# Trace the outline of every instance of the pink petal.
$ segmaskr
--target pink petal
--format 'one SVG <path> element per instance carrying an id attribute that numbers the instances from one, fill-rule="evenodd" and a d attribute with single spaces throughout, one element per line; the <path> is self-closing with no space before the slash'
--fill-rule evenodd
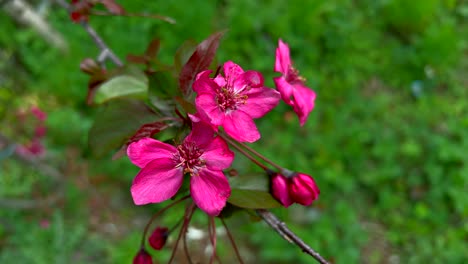
<path id="1" fill-rule="evenodd" d="M 215 171 L 204 169 L 196 176 L 191 176 L 191 182 L 190 189 L 191 195 L 194 201 L 197 206 L 208 214 L 214 216 L 218 215 L 225 206 L 227 200 L 231 194 L 231 190 L 228 181 L 222 171 Z"/>
<path id="2" fill-rule="evenodd" d="M 213 140 L 214 132 L 215 132 L 212 126 L 209 124 L 205 122 L 200 119 L 198 113 L 194 114 L 196 115 L 190 115 L 189 113 L 189 116 L 192 121 L 192 130 L 189 135 L 185 138 L 184 142 L 189 141 L 194 142 L 199 146 L 203 146 L 208 144 Z"/>
<path id="3" fill-rule="evenodd" d="M 213 80 L 219 87 L 225 87 L 226 85 L 226 79 L 222 76 L 218 74 Z"/>
<path id="4" fill-rule="evenodd" d="M 254 142 L 260 138 L 260 134 L 251 116 L 244 112 L 239 110 L 232 112 L 225 116 L 223 124 L 226 133 L 234 139 L 240 142 Z"/>
<path id="5" fill-rule="evenodd" d="M 280 97 L 279 92 L 273 89 L 263 87 L 259 88 L 252 89 L 245 93 L 248 97 L 248 98 L 245 104 L 241 105 L 238 109 L 247 113 L 253 118 L 258 118 L 263 116 L 270 111 L 279 103 Z"/>
<path id="6" fill-rule="evenodd" d="M 245 72 L 238 77 L 234 82 L 234 89 L 237 93 L 248 87 L 256 88 L 263 87 L 264 81 L 262 74 L 256 71 L 254 71 L 250 70 Z"/>
<path id="7" fill-rule="evenodd" d="M 293 106 L 294 103 L 292 99 L 293 94 L 294 90 L 294 86 L 293 86 L 289 83 L 286 80 L 282 75 L 281 77 L 277 77 L 273 78 L 277 89 L 280 93 L 283 100 L 287 104 L 291 106 Z"/>
<path id="8" fill-rule="evenodd" d="M 172 159 L 166 158 L 162 158 L 154 160 L 146 165 L 136 176 L 133 181 L 131 188 L 131 192 L 135 205 L 141 205 L 151 203 L 158 203 L 167 200 L 176 194 L 183 182 L 183 167 L 175 168 L 176 164 Z"/>
<path id="9" fill-rule="evenodd" d="M 228 86 L 233 87 L 234 87 L 234 83 L 236 80 L 244 71 L 240 66 L 231 61 L 227 61 L 223 66 L 224 73 L 226 81 Z"/>
<path id="10" fill-rule="evenodd" d="M 211 74 L 211 70 L 207 70 L 202 72 L 198 74 L 196 79 L 192 86 L 193 90 L 198 93 L 211 93 L 215 94 L 217 90 L 221 89 L 220 88 L 209 76 Z"/>
<path id="11" fill-rule="evenodd" d="M 313 109 L 314 107 L 314 103 L 316 95 L 314 91 L 304 86 L 297 85 L 295 86 L 295 90 L 293 93 L 295 103 L 294 104 L 293 109 L 296 113 L 298 116 L 300 123 L 301 126 L 303 126 L 307 120 L 310 113 Z"/>
<path id="12" fill-rule="evenodd" d="M 161 158 L 168 158 L 172 157 L 173 153 L 177 152 L 176 148 L 173 146 L 151 138 L 144 138 L 140 140 L 132 143 L 128 146 L 127 150 L 127 154 L 132 163 L 141 168 L 145 167 L 147 164 L 153 160 Z"/>
<path id="13" fill-rule="evenodd" d="M 234 158 L 234 154 L 229 148 L 226 142 L 220 137 L 217 137 L 212 140 L 210 144 L 204 148 L 204 152 L 201 157 L 206 163 L 207 169 L 218 170 L 222 170 L 228 168 L 231 164 Z"/>
<path id="14" fill-rule="evenodd" d="M 288 183 L 288 179 L 284 176 L 280 174 L 277 174 L 272 178 L 271 183 L 272 193 L 273 197 L 274 197 L 279 200 L 281 204 L 285 207 L 289 207 L 293 202 L 290 196 L 289 192 Z"/>
<path id="15" fill-rule="evenodd" d="M 206 122 L 215 125 L 221 125 L 224 119 L 225 114 L 221 110 L 218 106 L 216 99 L 216 95 L 214 94 L 203 93 L 198 95 L 195 100 L 195 103 L 197 110 L 200 114 L 200 118 Z"/>
<path id="16" fill-rule="evenodd" d="M 289 68 L 292 64 L 290 57 L 290 53 L 288 45 L 285 43 L 280 39 L 279 40 L 278 47 L 276 50 L 276 57 L 274 71 L 279 72 L 283 74 L 287 74 Z"/>

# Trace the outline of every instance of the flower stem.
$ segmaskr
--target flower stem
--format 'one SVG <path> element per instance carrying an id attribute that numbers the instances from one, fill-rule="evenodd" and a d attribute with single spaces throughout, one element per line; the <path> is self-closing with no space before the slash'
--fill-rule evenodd
<path id="1" fill-rule="evenodd" d="M 238 249 L 235 242 L 233 237 L 226 224 L 223 218 L 220 218 L 221 221 L 225 229 L 232 246 L 238 259 L 240 264 L 243 264 L 243 261 L 241 257 Z"/>
<path id="2" fill-rule="evenodd" d="M 210 216 L 209 217 L 209 222 L 208 227 L 210 240 L 212 245 L 212 248 L 213 252 L 211 257 L 210 258 L 210 264 L 214 263 L 214 259 L 217 257 L 216 252 L 216 246 L 217 242 L 216 233 L 216 226 L 214 221 L 214 217 Z"/>
<path id="3" fill-rule="evenodd" d="M 144 230 L 141 242 L 141 248 L 144 248 L 145 243 L 146 239 L 146 235 L 152 222 L 159 216 L 167 210 L 177 204 L 186 199 L 190 197 L 190 195 L 187 195 L 176 201 L 172 203 L 160 210 L 152 216 L 152 218 L 148 222 L 145 227 Z"/>
<path id="4" fill-rule="evenodd" d="M 284 170 L 283 169 L 283 168 L 267 158 L 249 146 L 242 142 L 238 142 L 240 145 L 258 157 L 272 166 L 276 168 L 280 171 Z"/>
<path id="5" fill-rule="evenodd" d="M 229 143 L 229 144 L 245 156 L 249 159 L 254 163 L 260 167 L 265 170 L 269 170 L 269 168 L 264 165 L 257 160 L 251 155 L 239 146 L 232 140 L 228 137 L 220 133 L 217 134 Z"/>
<path id="6" fill-rule="evenodd" d="M 178 244 L 184 233 L 187 232 L 188 226 L 195 210 L 196 208 L 195 204 L 193 203 L 191 203 L 187 208 L 184 215 L 184 221 L 175 244 L 170 258 L 168 262 L 168 264 L 172 263 L 172 260 L 173 262 L 175 256 L 175 252 L 177 251 Z"/>

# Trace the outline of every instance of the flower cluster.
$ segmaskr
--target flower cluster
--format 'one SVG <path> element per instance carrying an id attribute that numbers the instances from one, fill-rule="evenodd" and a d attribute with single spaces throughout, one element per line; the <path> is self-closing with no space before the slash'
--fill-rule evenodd
<path id="1" fill-rule="evenodd" d="M 315 93 L 304 85 L 304 80 L 292 66 L 288 46 L 279 39 L 274 70 L 283 74 L 275 79 L 276 89 L 265 87 L 264 78 L 260 72 L 249 70 L 245 71 L 238 65 L 230 60 L 223 64 L 221 73 L 211 77 L 212 71 L 206 70 L 199 72 L 194 80 L 192 88 L 196 95 L 194 102 L 196 113 L 188 113 L 191 131 L 180 144 L 173 145 L 148 137 L 132 143 L 127 147 L 127 154 L 131 161 L 141 169 L 134 179 L 131 189 L 133 200 L 138 205 L 162 202 L 175 196 L 183 184 L 185 174 L 190 178 L 190 193 L 196 205 L 209 215 L 216 216 L 222 211 L 231 193 L 230 185 L 223 171 L 232 165 L 234 154 L 229 148 L 228 143 L 244 146 L 244 142 L 255 142 L 261 137 L 254 120 L 262 117 L 275 108 L 281 99 L 297 113 L 300 124 L 304 125 L 314 105 Z M 309 205 L 318 197 L 319 191 L 313 179 L 305 174 L 295 174 L 289 177 L 278 174 L 272 180 L 272 194 L 286 207 L 294 202 L 304 205 Z M 155 243 L 161 241 L 161 232 L 155 233 L 158 237 Z"/>

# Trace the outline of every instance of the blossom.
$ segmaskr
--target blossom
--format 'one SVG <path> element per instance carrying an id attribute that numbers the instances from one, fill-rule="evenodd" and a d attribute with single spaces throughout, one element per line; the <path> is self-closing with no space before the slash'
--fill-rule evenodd
<path id="1" fill-rule="evenodd" d="M 165 244 L 169 234 L 169 231 L 167 227 L 157 227 L 153 232 L 149 238 L 148 241 L 152 248 L 157 249 L 155 250 L 160 250 Z"/>
<path id="2" fill-rule="evenodd" d="M 218 215 L 225 205 L 231 193 L 229 183 L 222 171 L 230 166 L 235 155 L 228 147 L 227 143 L 219 136 L 213 137 L 214 131 L 210 126 L 201 122 L 192 122 L 192 131 L 179 146 L 175 146 L 150 138 L 144 138 L 129 145 L 127 151 L 130 160 L 141 169 L 134 179 L 131 188 L 131 193 L 135 204 L 139 205 L 162 202 L 174 196 L 182 185 L 184 174 L 190 174 L 190 192 L 195 204 L 209 215 Z"/>
<path id="3" fill-rule="evenodd" d="M 317 199 L 320 191 L 314 180 L 310 175 L 298 173 L 292 177 L 289 186 L 289 192 L 291 197 L 293 201 L 302 205 L 306 206 L 310 205 L 313 201 Z"/>
<path id="4" fill-rule="evenodd" d="M 275 198 L 278 199 L 283 206 L 288 207 L 293 203 L 292 198 L 290 197 L 288 185 L 289 181 L 290 180 L 281 174 L 275 174 L 272 178 L 272 193 Z"/>
<path id="5" fill-rule="evenodd" d="M 292 66 L 292 62 L 290 58 L 289 46 L 280 39 L 276 53 L 276 58 L 274 71 L 282 74 L 282 76 L 274 78 L 275 84 L 283 99 L 288 105 L 292 106 L 294 111 L 298 116 L 301 127 L 305 124 L 310 113 L 314 107 L 314 103 L 316 95 L 314 91 L 307 87 L 304 83 L 305 79 L 299 75 L 299 72 Z"/>
<path id="6" fill-rule="evenodd" d="M 271 110 L 279 103 L 280 95 L 276 90 L 264 87 L 264 80 L 262 74 L 256 71 L 245 71 L 238 65 L 229 60 L 223 66 L 224 76 L 218 75 L 213 79 L 209 77 L 211 70 L 201 72 L 194 83 L 193 88 L 197 95 L 195 101 L 196 107 L 201 119 L 215 127 L 222 126 L 227 134 L 239 142 L 254 142 L 260 138 L 260 134 L 253 120 L 262 117 Z"/>
<path id="7" fill-rule="evenodd" d="M 313 178 L 309 175 L 301 173 L 288 173 L 286 177 L 282 174 L 277 173 L 272 176 L 271 181 L 272 195 L 285 207 L 289 207 L 293 203 L 298 203 L 305 206 L 308 206 L 319 197 L 320 191 Z"/>
<path id="8" fill-rule="evenodd" d="M 142 248 L 134 258 L 133 260 L 133 264 L 151 264 L 153 263 L 151 255 L 144 249 Z"/>

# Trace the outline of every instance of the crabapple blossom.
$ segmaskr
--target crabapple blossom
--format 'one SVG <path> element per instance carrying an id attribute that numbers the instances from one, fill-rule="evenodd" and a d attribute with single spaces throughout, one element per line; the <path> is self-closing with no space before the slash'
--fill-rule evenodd
<path id="1" fill-rule="evenodd" d="M 260 138 L 260 134 L 253 120 L 253 119 L 262 117 L 276 106 L 279 102 L 280 96 L 276 90 L 264 87 L 264 80 L 262 74 L 256 71 L 245 71 L 238 65 L 231 61 L 227 61 L 223 66 L 224 76 L 218 75 L 213 79 L 209 77 L 211 71 L 209 70 L 199 73 L 196 80 L 193 85 L 193 89 L 197 94 L 195 101 L 196 107 L 201 119 L 215 127 L 222 126 L 227 134 L 234 139 L 240 142 L 254 142 Z"/>
<path id="2" fill-rule="evenodd" d="M 290 51 L 288 45 L 280 39 L 276 53 L 276 57 L 274 70 L 282 74 L 280 77 L 275 77 L 274 80 L 276 86 L 286 104 L 291 105 L 298 116 L 301 127 L 305 124 L 310 113 L 314 107 L 314 103 L 316 96 L 315 92 L 309 88 L 304 83 L 305 79 L 299 75 L 299 72 L 292 66 L 292 62 L 290 58 Z"/>

